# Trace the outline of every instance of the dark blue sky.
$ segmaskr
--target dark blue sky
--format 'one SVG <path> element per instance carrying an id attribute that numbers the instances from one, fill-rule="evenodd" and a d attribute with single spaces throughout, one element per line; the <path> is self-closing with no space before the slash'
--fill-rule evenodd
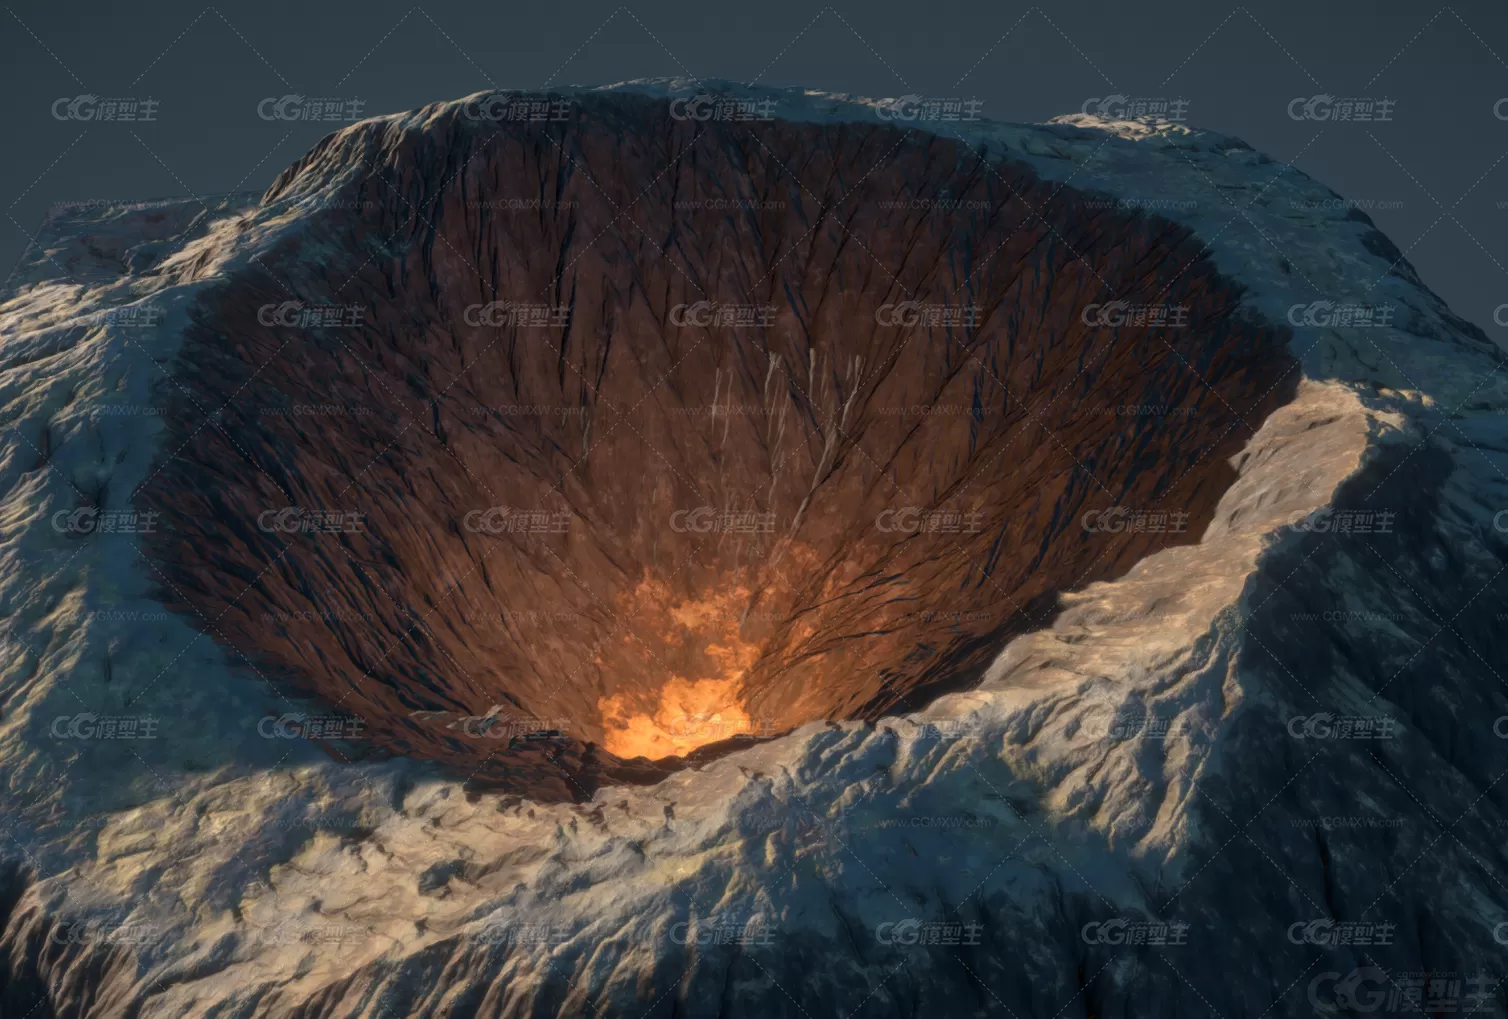
<path id="1" fill-rule="evenodd" d="M 719 6 L 700 3 L 521 5 L 272 2 L 212 8 L 166 0 L 150 5 L 14 2 L 0 10 L 0 75 L 13 138 L 0 165 L 0 263 L 9 271 L 51 203 L 62 200 L 158 197 L 262 188 L 333 124 L 265 120 L 256 114 L 260 100 L 292 93 L 362 100 L 365 114 L 392 112 L 488 88 L 603 83 L 634 77 L 686 74 L 891 96 L 909 93 L 979 99 L 986 117 L 1030 122 L 1080 109 L 1087 99 L 1115 94 L 1188 100 L 1187 122 L 1232 134 L 1353 199 L 1407 254 L 1429 285 L 1502 345 L 1508 340 L 1508 284 L 1508 101 L 1508 43 L 1508 3 L 1471 0 L 1448 7 L 1402 2 L 1276 3 L 1237 8 L 1198 2 L 1022 4 L 857 4 L 828 7 L 772 2 Z M 145 123 L 104 123 L 55 118 L 54 101 L 79 94 L 157 100 L 156 119 Z M 1290 101 L 1319 94 L 1393 101 L 1390 121 L 1325 124 L 1289 116 Z"/>

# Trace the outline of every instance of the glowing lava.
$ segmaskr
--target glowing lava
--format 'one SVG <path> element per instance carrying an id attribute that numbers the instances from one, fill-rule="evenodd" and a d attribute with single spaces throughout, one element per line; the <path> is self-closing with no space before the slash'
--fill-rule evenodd
<path id="1" fill-rule="evenodd" d="M 673 755 L 681 756 L 700 746 L 753 730 L 752 720 L 737 698 L 739 679 L 712 679 L 689 681 L 675 676 L 660 692 L 660 704 L 653 714 L 632 714 L 624 696 L 605 698 L 600 704 L 606 731 L 604 741 L 606 749 L 623 758 L 644 757 L 655 759 Z"/>
<path id="2" fill-rule="evenodd" d="M 739 696 L 744 674 L 759 656 L 759 647 L 741 637 L 739 622 L 749 598 L 747 587 L 732 587 L 707 599 L 673 601 L 667 584 L 646 577 L 633 594 L 634 631 L 652 636 L 625 636 L 625 641 L 637 647 L 647 670 L 672 673 L 654 696 L 625 692 L 599 699 L 604 747 L 621 758 L 682 756 L 697 747 L 754 731 L 753 723 Z"/>

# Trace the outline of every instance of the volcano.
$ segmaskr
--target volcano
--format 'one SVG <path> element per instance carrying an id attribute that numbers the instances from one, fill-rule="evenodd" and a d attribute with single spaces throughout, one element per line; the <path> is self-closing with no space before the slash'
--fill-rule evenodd
<path id="1" fill-rule="evenodd" d="M 654 773 L 702 746 L 776 735 L 816 720 L 877 719 L 971 684 L 1010 638 L 1051 622 L 1059 593 L 1118 575 L 1156 549 L 1197 540 L 1235 474 L 1228 462 L 1297 381 L 1285 333 L 1241 313 L 1241 287 L 1217 273 L 1187 229 L 1041 179 L 1025 165 L 890 123 L 832 124 L 694 119 L 650 97 L 589 96 L 553 103 L 543 123 L 511 117 L 536 99 L 437 106 L 406 125 L 369 122 L 331 136 L 283 174 L 248 215 L 297 214 L 302 228 L 221 281 L 195 309 L 165 413 L 170 453 L 139 495 L 164 521 L 149 550 L 163 572 L 163 598 L 286 688 L 362 719 L 371 751 L 442 760 L 475 780 L 534 794 L 589 795 L 599 774 Z"/>
<path id="2" fill-rule="evenodd" d="M 0 822 L 0 1013 L 21 1016 L 492 1017 L 1001 1014 L 1023 1017 L 1502 1012 L 1508 647 L 1499 639 L 1508 557 L 1502 507 L 1508 392 L 1500 350 L 1430 291 L 1398 248 L 1344 198 L 1232 137 L 1168 121 L 1075 115 L 1034 126 L 929 114 L 926 103 L 674 79 L 535 94 L 487 93 L 350 125 L 325 139 L 261 193 L 55 207 L 0 300 Z"/>

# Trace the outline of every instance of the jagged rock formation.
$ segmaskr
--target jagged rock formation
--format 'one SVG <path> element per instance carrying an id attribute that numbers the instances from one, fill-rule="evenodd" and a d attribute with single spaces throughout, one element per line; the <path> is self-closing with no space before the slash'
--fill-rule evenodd
<path id="1" fill-rule="evenodd" d="M 1484 1013 L 1500 1006 L 1502 658 L 1492 636 L 1506 549 L 1497 521 L 1508 397 L 1491 343 L 1445 309 L 1366 219 L 1335 212 L 1327 190 L 1230 139 L 1173 125 L 1070 118 L 1048 125 L 885 123 L 870 100 L 771 90 L 775 119 L 725 124 L 671 115 L 700 83 L 650 82 L 566 95 L 567 118 L 538 125 L 476 120 L 477 98 L 358 125 L 326 140 L 261 196 L 57 214 L 0 312 L 5 653 L 0 758 L 8 765 L 3 1011 L 26 1015 L 685 1015 L 950 1014 L 1302 1014 L 1407 992 L 1412 974 L 1453 972 Z M 685 683 L 684 710 L 732 697 L 728 720 L 769 719 L 769 739 L 654 763 L 609 751 L 647 717 L 647 748 L 667 746 L 656 699 L 672 677 Z M 1084 315 L 1107 300 L 1184 308 L 1176 331 Z M 1189 514 L 1183 532 L 1085 527 L 1112 508 Z M 278 721 L 296 714 L 364 717 L 363 739 L 323 740 Z M 946 534 L 895 523 L 897 511 L 970 514 Z M 567 720 L 549 739 L 503 739 L 517 717 Z M 1385 326 L 1327 314 L 1315 301 L 1392 309 Z M 918 308 L 967 309 L 968 321 L 916 319 Z M 359 328 L 310 314 L 361 307 Z M 676 752 L 720 734 L 704 717 Z"/>

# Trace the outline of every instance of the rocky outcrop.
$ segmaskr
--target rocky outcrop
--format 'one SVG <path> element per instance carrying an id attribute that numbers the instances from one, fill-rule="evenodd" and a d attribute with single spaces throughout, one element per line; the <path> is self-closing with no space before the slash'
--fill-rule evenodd
<path id="1" fill-rule="evenodd" d="M 60 211 L 1 309 L 6 657 L 0 665 L 8 834 L 1 999 L 7 1015 L 266 1015 L 889 1014 L 1280 1015 L 1427 1007 L 1456 981 L 1457 1011 L 1500 1009 L 1503 656 L 1492 640 L 1506 550 L 1497 521 L 1507 399 L 1495 348 L 1446 309 L 1371 224 L 1336 212 L 1325 188 L 1227 138 L 1170 124 L 914 122 L 903 132 L 869 100 L 800 92 L 725 92 L 775 110 L 768 121 L 678 120 L 701 83 L 651 82 L 560 96 L 564 118 L 520 128 L 481 97 L 358 125 L 323 142 L 258 200 L 234 196 L 146 221 L 144 209 Z M 692 755 L 657 761 L 609 752 L 626 732 Z M 1135 321 L 1136 308 L 1181 306 L 1180 327 Z M 1189 514 L 1181 533 L 1152 523 L 1160 512 Z"/>

